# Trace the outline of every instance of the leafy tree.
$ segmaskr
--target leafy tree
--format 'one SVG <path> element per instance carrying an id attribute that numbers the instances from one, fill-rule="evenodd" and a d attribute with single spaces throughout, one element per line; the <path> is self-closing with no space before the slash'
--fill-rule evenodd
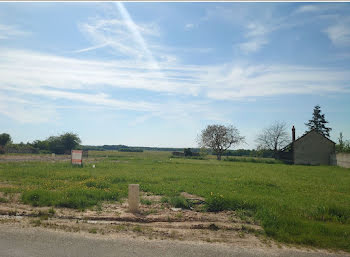
<path id="1" fill-rule="evenodd" d="M 35 140 L 32 144 L 32 146 L 40 150 L 49 150 L 49 144 L 48 140 Z"/>
<path id="2" fill-rule="evenodd" d="M 60 154 L 64 154 L 65 152 L 65 150 L 61 140 L 60 140 L 59 136 L 50 136 L 47 140 L 48 142 L 48 146 L 49 150 L 53 153 Z"/>
<path id="3" fill-rule="evenodd" d="M 192 153 L 191 148 L 185 148 L 184 150 L 184 154 L 187 158 L 187 156 L 192 156 Z"/>
<path id="4" fill-rule="evenodd" d="M 49 150 L 54 153 L 59 154 L 63 154 L 70 151 L 78 146 L 81 142 L 81 141 L 78 135 L 73 133 L 66 133 L 59 136 L 52 136 L 47 139 L 48 145 Z"/>
<path id="5" fill-rule="evenodd" d="M 11 137 L 10 135 L 6 133 L 2 133 L 1 135 L 0 133 L 0 146 L 5 146 L 7 144 L 12 142 Z"/>
<path id="6" fill-rule="evenodd" d="M 285 122 L 281 122 L 277 121 L 268 127 L 267 127 L 257 136 L 256 141 L 258 145 L 257 148 L 259 150 L 271 150 L 274 152 L 274 156 L 276 156 L 277 152 L 282 148 L 287 145 L 290 141 L 290 137 L 288 132 L 287 131 L 287 126 Z"/>
<path id="7" fill-rule="evenodd" d="M 73 133 L 65 133 L 59 137 L 62 143 L 65 150 L 70 151 L 78 146 L 81 142 L 81 140 L 77 134 Z"/>
<path id="8" fill-rule="evenodd" d="M 338 144 L 336 146 L 336 151 L 339 152 L 350 152 L 350 141 L 348 140 L 344 140 L 342 132 L 341 131 L 338 139 Z"/>
<path id="9" fill-rule="evenodd" d="M 240 135 L 239 130 L 232 126 L 216 125 L 209 125 L 202 131 L 198 138 L 198 142 L 201 147 L 206 147 L 211 148 L 217 157 L 217 160 L 221 160 L 221 157 L 226 150 L 232 146 L 237 145 L 244 142 L 244 137 Z"/>
<path id="10" fill-rule="evenodd" d="M 309 130 L 305 132 L 308 132 L 312 130 L 316 130 L 319 133 L 327 137 L 330 137 L 329 133 L 332 129 L 328 127 L 326 127 L 326 124 L 329 122 L 325 120 L 325 115 L 323 114 L 321 114 L 321 110 L 319 105 L 317 105 L 314 107 L 312 119 L 308 121 L 309 122 L 304 124 L 309 128 Z"/>

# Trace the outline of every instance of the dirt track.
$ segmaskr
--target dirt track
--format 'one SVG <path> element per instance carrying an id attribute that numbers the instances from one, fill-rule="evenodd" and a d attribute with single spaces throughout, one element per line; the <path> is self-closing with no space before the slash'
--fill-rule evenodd
<path id="1" fill-rule="evenodd" d="M 15 162 L 34 161 L 47 161 L 45 162 L 52 161 L 60 161 L 71 160 L 71 156 L 69 155 L 57 155 L 53 157 L 51 154 L 40 155 L 36 154 L 34 155 L 30 154 L 26 155 L 19 155 L 15 154 L 13 155 L 0 155 L 0 162 Z"/>
<path id="2" fill-rule="evenodd" d="M 160 196 L 149 195 L 143 194 L 142 199 L 152 199 L 152 205 L 141 205 L 141 212 L 138 214 L 133 214 L 129 212 L 127 203 L 105 203 L 100 206 L 93 209 L 82 211 L 63 208 L 56 208 L 50 212 L 50 207 L 33 207 L 21 204 L 19 200 L 19 196 L 15 197 L 12 196 L 12 200 L 7 203 L 0 203 L 0 221 L 3 223 L 18 223 L 26 227 L 37 226 L 74 232 L 81 231 L 102 234 L 122 234 L 132 236 L 141 236 L 149 238 L 160 238 L 164 239 L 168 238 L 193 241 L 222 242 L 261 245 L 267 242 L 265 238 L 261 236 L 264 233 L 260 226 L 252 221 L 242 221 L 235 213 L 231 211 L 216 213 L 210 213 L 191 210 L 181 210 L 175 209 L 166 204 L 160 203 Z M 1 197 L 7 197 L 2 194 Z"/>

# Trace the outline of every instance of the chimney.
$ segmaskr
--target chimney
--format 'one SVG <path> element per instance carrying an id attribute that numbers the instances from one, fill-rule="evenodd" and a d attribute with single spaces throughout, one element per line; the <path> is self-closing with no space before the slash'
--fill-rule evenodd
<path id="1" fill-rule="evenodd" d="M 295 128 L 293 124 L 292 131 L 292 142 L 296 141 L 295 140 Z"/>

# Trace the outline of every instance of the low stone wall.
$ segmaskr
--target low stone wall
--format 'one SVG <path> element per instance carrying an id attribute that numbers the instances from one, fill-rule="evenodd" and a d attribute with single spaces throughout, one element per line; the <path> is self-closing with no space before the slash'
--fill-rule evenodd
<path id="1" fill-rule="evenodd" d="M 350 153 L 339 153 L 331 155 L 331 165 L 335 165 L 346 168 L 350 168 Z"/>

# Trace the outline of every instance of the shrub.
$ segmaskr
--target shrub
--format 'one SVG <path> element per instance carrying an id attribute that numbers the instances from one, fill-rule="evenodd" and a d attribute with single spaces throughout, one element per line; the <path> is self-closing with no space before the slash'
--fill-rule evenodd
<path id="1" fill-rule="evenodd" d="M 187 201 L 185 197 L 181 196 L 174 196 L 176 197 L 171 197 L 169 201 L 171 205 L 175 207 L 176 208 L 189 209 L 191 208 L 191 204 Z"/>
<path id="2" fill-rule="evenodd" d="M 208 211 L 213 212 L 217 212 L 229 209 L 229 206 L 228 199 L 224 198 L 222 195 L 218 194 L 211 194 L 211 196 L 207 199 L 206 200 L 206 206 Z"/>

